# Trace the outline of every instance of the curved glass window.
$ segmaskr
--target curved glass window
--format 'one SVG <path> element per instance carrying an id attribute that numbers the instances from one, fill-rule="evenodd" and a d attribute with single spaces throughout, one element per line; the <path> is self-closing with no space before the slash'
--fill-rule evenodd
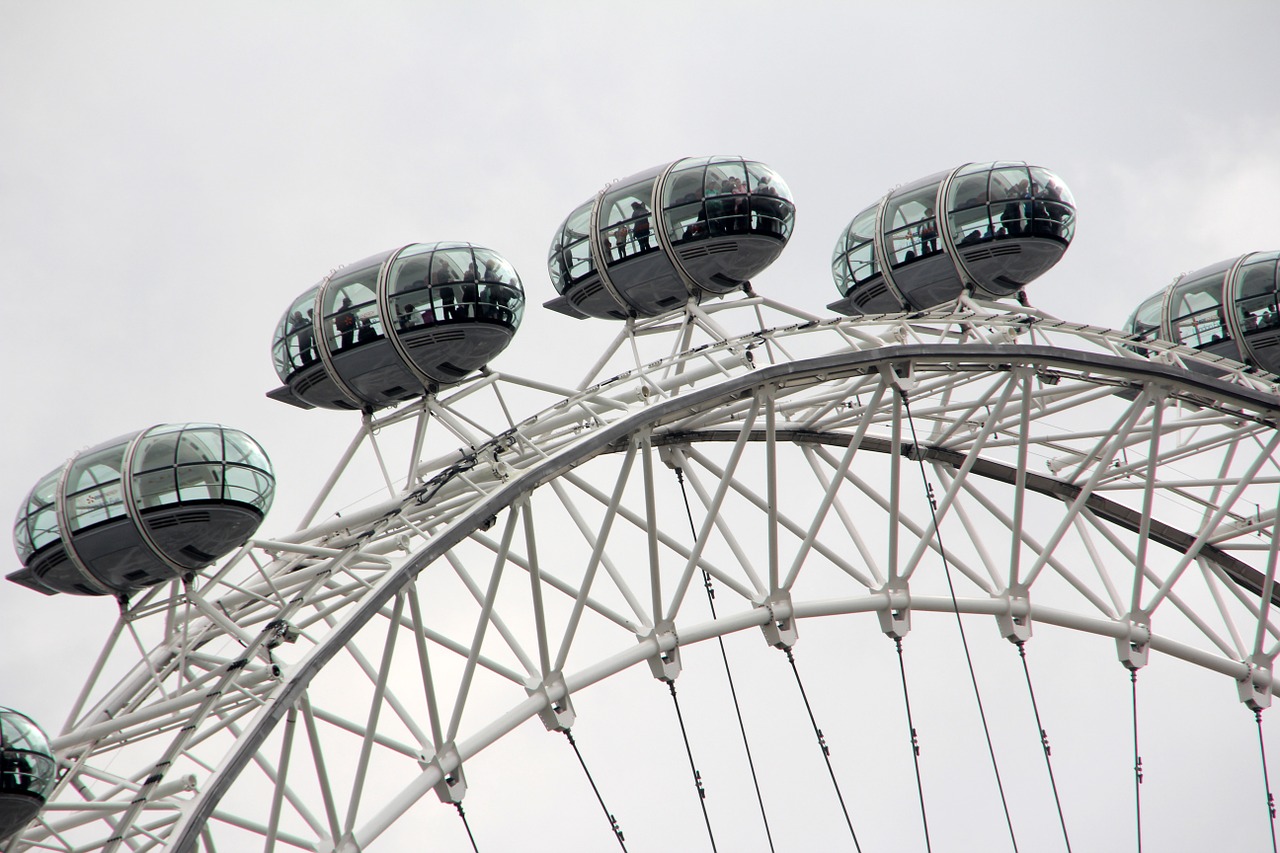
<path id="1" fill-rule="evenodd" d="M 994 238 L 994 230 L 990 215 L 988 186 L 989 172 L 987 167 L 972 165 L 959 171 L 951 183 L 948 192 L 949 222 L 952 236 L 957 245 L 965 246 Z"/>
<path id="2" fill-rule="evenodd" d="M 15 522 L 14 534 L 15 546 L 20 560 L 25 563 L 32 554 L 47 545 L 60 540 L 61 534 L 58 524 L 55 504 L 57 483 L 62 470 L 58 469 L 50 473 L 40 480 L 29 494 Z"/>
<path id="3" fill-rule="evenodd" d="M 734 157 L 713 157 L 679 160 L 665 179 L 663 196 L 664 226 L 670 242 L 677 243 L 721 235 L 752 233 L 787 239 L 793 228 L 795 207 L 790 189 L 778 174 L 765 164 Z"/>
<path id="4" fill-rule="evenodd" d="M 879 273 L 875 255 L 874 232 L 878 205 L 866 209 L 856 216 L 846 231 L 833 260 L 833 269 L 841 295 L 847 296 L 854 285 L 866 281 Z"/>
<path id="5" fill-rule="evenodd" d="M 667 177 L 664 192 L 664 219 L 669 239 L 673 243 L 704 238 L 709 235 L 706 214 L 703 206 L 705 158 L 700 158 L 702 162 L 694 161 L 695 165 L 684 165 L 679 169 L 672 171 Z"/>
<path id="6" fill-rule="evenodd" d="M 749 205 L 745 166 L 742 161 L 709 164 L 705 172 L 703 189 L 707 222 L 711 235 L 743 233 L 749 230 L 750 224 Z"/>
<path id="7" fill-rule="evenodd" d="M 282 382 L 295 372 L 316 362 L 319 358 L 315 346 L 313 323 L 313 309 L 321 284 L 317 285 L 298 297 L 286 312 L 278 325 L 273 345 L 273 360 L 276 372 Z"/>
<path id="8" fill-rule="evenodd" d="M 334 274 L 324 289 L 323 328 L 326 345 L 331 353 L 338 353 L 380 338 L 384 335 L 376 298 L 378 274 L 382 264 L 392 252 L 384 252 L 356 263 Z"/>
<path id="9" fill-rule="evenodd" d="M 468 319 L 474 315 L 477 292 L 477 266 L 469 246 L 436 250 L 432 257 L 430 276 L 430 299 L 431 311 L 437 323 Z"/>
<path id="10" fill-rule="evenodd" d="M 558 232 L 549 255 L 548 264 L 553 284 L 558 292 L 563 294 L 575 284 L 595 272 L 594 262 L 591 255 L 589 235 L 591 211 L 594 203 L 592 199 L 583 203 L 568 216 Z"/>
<path id="11" fill-rule="evenodd" d="M 649 170 L 650 177 L 611 189 L 601 200 L 598 219 L 602 245 L 606 247 L 608 263 L 612 264 L 622 260 L 628 256 L 651 250 L 654 246 L 652 231 L 652 214 L 648 207 L 652 196 L 652 191 L 658 170 Z"/>
<path id="12" fill-rule="evenodd" d="M 140 509 L 199 501 L 232 501 L 253 506 L 265 515 L 273 498 L 274 480 L 268 459 L 260 445 L 245 433 L 216 425 L 188 424 L 162 426 L 151 429 L 140 439 L 134 453 L 132 470 L 134 499 Z"/>
<path id="13" fill-rule="evenodd" d="M 994 238 L 1019 237 L 1030 232 L 1030 224 L 1033 217 L 1030 188 L 1030 180 L 1027 167 L 1022 166 L 1015 168 L 996 169 L 991 172 L 988 192 L 991 205 L 991 219 L 996 228 Z"/>
<path id="14" fill-rule="evenodd" d="M 795 212 L 794 199 L 788 186 L 778 173 L 762 163 L 749 161 L 744 163 L 747 173 L 747 187 L 751 197 L 750 204 L 753 220 L 753 231 L 787 239 L 793 230 Z"/>
<path id="15" fill-rule="evenodd" d="M 898 266 L 938 252 L 938 228 L 935 207 L 939 178 L 922 187 L 899 192 L 887 200 L 883 223 L 886 246 L 889 252 L 892 266 Z"/>
<path id="16" fill-rule="evenodd" d="M 388 297 L 397 332 L 402 334 L 432 325 L 460 320 L 473 320 L 495 322 L 514 328 L 519 325 L 524 310 L 524 293 L 519 277 L 510 263 L 496 252 L 462 243 L 432 243 L 407 247 L 397 256 L 388 273 Z"/>
<path id="17" fill-rule="evenodd" d="M 473 252 L 480 275 L 480 283 L 477 289 L 476 318 L 483 321 L 495 322 L 514 328 L 518 326 L 522 318 L 524 305 L 524 293 L 517 274 L 512 266 L 498 254 L 487 249 L 475 248 Z"/>
<path id="18" fill-rule="evenodd" d="M 441 244 L 433 243 L 407 247 L 397 256 L 388 273 L 388 286 L 389 306 L 397 331 L 404 332 L 435 323 L 437 319 L 432 304 L 430 292 L 430 268 L 432 253 Z"/>
<path id="19" fill-rule="evenodd" d="M 1075 217 L 1074 200 L 1064 182 L 1053 173 L 1043 168 L 1012 163 L 989 164 L 972 164 L 957 171 L 950 184 L 947 195 L 948 220 L 952 237 L 958 246 L 966 246 L 989 240 L 1016 237 L 1046 237 L 1068 244 L 1073 237 Z"/>
<path id="20" fill-rule="evenodd" d="M 52 790 L 56 781 L 56 764 L 52 750 L 44 733 L 30 718 L 11 709 L 0 707 L 0 793 L 23 793 L 45 799 Z"/>
<path id="21" fill-rule="evenodd" d="M 79 456 L 72 462 L 65 488 L 65 500 L 69 532 L 74 532 L 127 514 L 123 498 L 121 475 L 124 453 L 130 437 L 97 448 Z"/>
<path id="22" fill-rule="evenodd" d="M 1223 314 L 1221 302 L 1226 270 L 1219 265 L 1217 270 L 1197 275 L 1175 284 L 1171 297 L 1170 315 L 1174 341 L 1198 348 L 1206 347 L 1229 338 Z"/>
<path id="23" fill-rule="evenodd" d="M 1252 256 L 1243 263 L 1237 275 L 1236 295 L 1235 299 L 1237 315 L 1242 328 L 1246 334 L 1280 326 L 1280 307 L 1277 303 L 1277 290 L 1280 285 L 1277 268 L 1280 263 L 1280 253 L 1271 252 Z"/>
<path id="24" fill-rule="evenodd" d="M 1143 302 L 1129 319 L 1126 324 L 1126 330 L 1138 340 L 1143 341 L 1150 341 L 1161 336 L 1161 319 L 1164 291 L 1160 291 Z"/>

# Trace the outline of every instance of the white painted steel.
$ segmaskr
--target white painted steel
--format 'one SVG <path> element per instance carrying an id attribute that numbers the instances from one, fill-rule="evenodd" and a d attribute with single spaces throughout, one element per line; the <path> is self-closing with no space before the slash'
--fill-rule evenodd
<path id="1" fill-rule="evenodd" d="M 835 617 L 878 614 L 886 631 L 912 636 L 911 615 L 951 612 L 919 465 L 933 484 L 961 613 L 992 620 L 1003 635 L 1025 640 L 1037 624 L 1115 640 L 1121 647 L 1173 657 L 1245 684 L 1259 703 L 1277 690 L 1271 671 L 1280 641 L 1268 598 L 1275 582 L 1280 400 L 1273 377 L 1182 347 L 1154 342 L 1135 352 L 1120 333 L 964 299 L 951 310 L 856 319 L 818 319 L 752 295 L 629 324 L 573 394 L 560 382 L 488 373 L 432 399 L 363 421 L 300 530 L 254 541 L 208 575 L 151 589 L 127 605 L 66 729 L 53 742 L 66 771 L 50 808 L 9 850 L 165 849 L 372 850 L 433 791 L 448 803 L 467 793 L 466 764 L 534 717 L 556 726 L 550 707 L 649 660 L 657 674 L 681 673 L 680 649 L 770 623 Z M 701 616 L 698 572 L 714 579 L 720 619 Z M 388 489 L 392 495 L 324 516 L 337 497 Z M 669 466 L 683 469 L 693 516 L 692 531 Z"/>

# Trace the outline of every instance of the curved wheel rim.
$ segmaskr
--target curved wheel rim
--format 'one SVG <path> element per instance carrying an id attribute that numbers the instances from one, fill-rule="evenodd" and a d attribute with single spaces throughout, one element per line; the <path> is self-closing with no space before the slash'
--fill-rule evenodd
<path id="1" fill-rule="evenodd" d="M 993 547 L 953 547 L 960 611 L 1057 624 L 1180 657 L 1268 691 L 1278 632 L 1249 608 L 1268 584 L 1267 552 L 1247 537 L 1271 536 L 1276 508 L 1259 506 L 1252 522 L 1242 509 L 1262 492 L 1274 497 L 1277 399 L 1255 387 L 1197 377 L 1174 365 L 1047 346 L 948 343 L 900 345 L 787 361 L 654 400 L 565 439 L 545 458 L 514 429 L 470 455 L 471 463 L 429 482 L 367 522 L 312 538 L 329 554 L 294 552 L 263 572 L 291 588 L 266 620 L 263 607 L 243 603 L 222 610 L 232 625 L 186 601 L 208 631 L 237 637 L 249 650 L 194 687 L 253 696 L 253 702 L 195 698 L 183 707 L 196 728 L 159 751 L 166 766 L 141 799 L 172 783 L 171 767 L 191 753 L 208 720 L 238 717 L 243 725 L 180 819 L 158 830 L 173 849 L 192 849 L 234 782 L 263 754 L 274 727 L 283 719 L 296 739 L 314 717 L 309 685 L 366 627 L 392 612 L 413 637 L 413 604 L 397 595 L 447 563 L 455 548 L 476 547 L 492 556 L 492 567 L 473 568 L 481 590 L 507 558 L 520 558 L 527 590 L 533 548 L 521 544 L 523 514 L 571 489 L 602 520 L 599 497 L 583 487 L 588 463 L 608 467 L 604 482 L 642 493 L 674 457 L 690 475 L 692 515 L 705 534 L 693 547 L 718 550 L 689 563 L 692 532 L 642 500 L 609 524 L 657 529 L 646 547 L 659 555 L 658 593 L 637 569 L 634 589 L 582 610 L 618 636 L 608 651 L 584 663 L 573 641 L 554 648 L 565 626 L 517 638 L 525 653 L 490 662 L 511 690 L 534 691 L 464 730 L 444 700 L 427 744 L 393 745 L 417 770 L 379 813 L 366 806 L 349 827 L 346 814 L 336 828 L 362 848 L 461 762 L 561 697 L 559 672 L 572 693 L 665 650 L 773 621 L 870 611 L 948 612 L 953 602 L 921 582 L 924 560 L 937 558 L 916 465 L 923 461 L 940 506 L 941 533 L 976 533 Z M 738 606 L 713 621 L 683 617 L 684 591 L 704 567 Z M 832 482 L 841 483 L 816 530 L 805 513 L 770 510 L 769 494 L 807 466 L 804 484 L 821 509 Z M 766 531 L 763 563 L 737 553 L 713 518 L 727 513 L 732 500 L 739 520 L 753 510 Z M 878 504 L 902 534 L 893 542 L 857 542 L 857 526 L 840 517 L 844 498 Z M 270 669 L 291 647 L 275 645 L 306 609 L 338 618 L 277 676 Z M 1170 634 L 1160 633 L 1165 614 L 1179 611 L 1183 581 L 1199 573 L 1213 619 L 1188 605 Z M 1090 548 L 1148 563 L 1149 579 L 1106 578 Z M 64 754 L 102 740 L 110 724 L 88 724 L 57 739 Z M 1095 582 L 1056 562 L 1066 540 L 1097 565 Z M 121 708 L 154 691 L 157 679 L 141 675 L 114 691 Z M 875 485 L 842 460 L 852 437 L 859 466 L 870 456 L 889 485 Z M 413 526 L 431 538 L 409 558 L 385 559 L 399 535 L 417 536 Z M 1046 577 L 1075 595 L 1074 609 L 1041 602 L 1040 583 Z M 1037 528 L 1014 508 L 1031 502 L 1058 507 L 1056 519 Z M 502 633 L 482 607 L 460 647 L 473 645 L 481 624 L 492 638 Z M 786 581 L 808 580 L 811 559 L 830 575 L 803 596 Z M 327 577 L 362 578 L 340 608 Z M 612 574 L 592 546 L 578 568 L 601 579 Z M 311 816 L 317 850 L 332 842 L 333 820 Z M 1146 490 L 1133 483 L 1188 466 L 1196 470 Z M 1035 456 L 1044 456 L 1049 474 L 1018 476 Z M 827 595 L 830 577 L 847 581 L 852 595 Z M 735 451 L 754 461 L 729 471 Z M 599 552 L 620 561 L 607 536 Z M 1038 542 L 1012 550 L 1014 536 Z M 143 814 L 140 807 L 123 815 L 127 825 Z M 565 595 L 544 579 L 545 596 Z M 162 729 L 172 714 L 144 723 Z M 391 653 L 368 663 L 379 672 Z M 481 530 L 497 516 L 497 534 Z M 145 702 L 177 702 L 177 693 Z M 250 823 L 270 829 L 271 815 Z"/>

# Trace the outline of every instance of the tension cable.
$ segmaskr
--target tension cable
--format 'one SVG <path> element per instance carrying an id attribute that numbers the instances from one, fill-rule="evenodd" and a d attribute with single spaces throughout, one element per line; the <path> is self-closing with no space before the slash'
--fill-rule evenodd
<path id="1" fill-rule="evenodd" d="M 1270 822 L 1271 841 L 1273 853 L 1277 850 L 1277 840 L 1275 828 L 1276 810 L 1274 798 L 1270 787 L 1262 728 L 1262 714 L 1261 709 L 1257 708 L 1254 713 L 1258 731 L 1258 738 L 1267 803 Z"/>
<path id="2" fill-rule="evenodd" d="M 793 671 L 798 686 L 826 764 L 841 809 L 858 853 L 862 852 L 855 832 L 830 759 L 830 751 L 823 734 L 816 722 L 790 647 L 784 647 L 784 651 Z"/>
<path id="3" fill-rule="evenodd" d="M 626 851 L 625 839 L 615 816 L 609 811 L 569 728 L 565 728 L 563 731 L 574 751 L 583 770 L 621 848 Z"/>
<path id="4" fill-rule="evenodd" d="M 1054 798 L 1059 818 L 1067 853 L 1071 850 L 1065 819 L 1050 758 L 1051 751 L 1047 733 L 1042 724 L 1028 666 L 1024 641 L 1020 640 L 1016 643 L 1022 663 L 1038 731 L 1040 735 L 1041 742 Z"/>
<path id="5" fill-rule="evenodd" d="M 1137 852 L 1142 853 L 1142 831 L 1140 787 L 1143 781 L 1142 761 L 1139 752 L 1137 701 L 1136 683 L 1137 679 L 1137 668 L 1130 669 L 1132 689 L 1132 705 L 1133 727 L 1135 793 L 1135 812 L 1137 843 Z"/>
<path id="6" fill-rule="evenodd" d="M 902 685 L 916 778 L 919 801 L 926 846 L 926 851 L 931 851 L 931 846 L 922 783 L 919 761 L 920 748 L 917 733 L 913 721 L 905 672 L 902 638 L 895 635 L 894 639 L 898 655 Z"/>
<path id="7" fill-rule="evenodd" d="M 478 853 L 478 848 L 461 802 L 455 802 L 454 804 L 458 814 L 462 821 L 474 853 Z"/>
<path id="8" fill-rule="evenodd" d="M 759 783 L 737 695 L 722 636 L 717 635 L 717 639 L 731 696 L 763 823 L 771 853 L 775 850 Z M 681 490 L 692 534 L 696 543 L 697 534 L 686 489 L 682 467 L 675 467 L 675 471 Z M 702 568 L 703 584 L 713 620 L 718 618 L 714 602 L 715 592 L 710 574 Z"/>
<path id="9" fill-rule="evenodd" d="M 670 693 L 677 715 L 690 767 L 699 797 L 699 801 L 713 852 L 717 851 L 714 835 L 705 803 L 706 792 L 701 779 L 700 773 L 696 768 L 685 726 L 678 701 L 674 680 L 664 679 L 668 685 Z"/>
<path id="10" fill-rule="evenodd" d="M 1018 848 L 1007 800 L 1003 786 L 975 671 L 960 613 L 946 551 L 942 539 L 937 511 L 937 505 L 932 486 L 928 480 L 916 430 L 909 406 L 908 395 L 904 390 L 898 389 L 911 432 L 914 451 L 928 499 L 934 531 L 942 561 L 955 616 L 987 745 L 1013 849 L 1017 853 Z"/>

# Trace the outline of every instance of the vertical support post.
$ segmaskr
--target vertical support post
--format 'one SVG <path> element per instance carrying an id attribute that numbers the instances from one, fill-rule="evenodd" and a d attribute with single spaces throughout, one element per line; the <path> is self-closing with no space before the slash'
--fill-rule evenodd
<path id="1" fill-rule="evenodd" d="M 768 554 L 769 588 L 771 596 L 779 592 L 779 581 L 778 496 L 777 450 L 776 441 L 776 413 L 775 388 L 771 385 L 764 385 L 761 390 L 765 396 L 767 489 L 768 525 Z"/>

